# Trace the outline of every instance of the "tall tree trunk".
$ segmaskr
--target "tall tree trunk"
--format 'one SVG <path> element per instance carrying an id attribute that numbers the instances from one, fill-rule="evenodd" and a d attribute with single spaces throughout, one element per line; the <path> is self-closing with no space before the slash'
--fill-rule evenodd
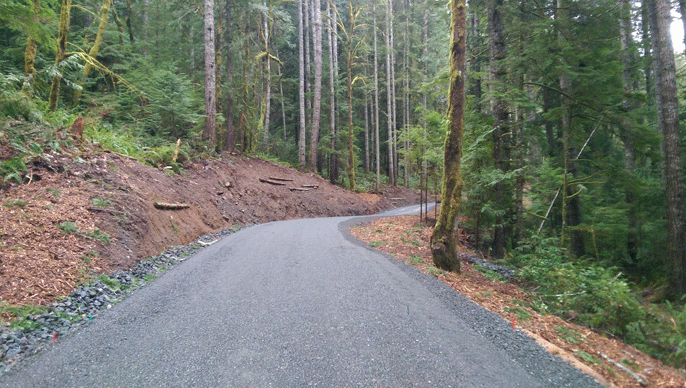
<path id="1" fill-rule="evenodd" d="M 489 0 L 488 5 L 489 57 L 492 94 L 491 101 L 492 113 L 495 119 L 495 129 L 493 133 L 493 157 L 496 168 L 505 173 L 507 169 L 507 146 L 505 137 L 509 131 L 509 113 L 507 103 L 503 96 L 505 89 L 505 77 L 507 72 L 504 62 L 506 55 L 503 14 L 502 16 L 503 0 Z M 504 217 L 498 214 L 495 218 L 495 223 L 493 227 L 493 248 L 492 255 L 496 258 L 504 257 L 505 236 Z M 508 201 L 506 197 L 506 192 L 503 182 L 499 182 L 494 185 L 496 209 L 502 212 L 506 213 Z"/>
<path id="2" fill-rule="evenodd" d="M 123 39 L 124 33 L 123 23 L 122 23 L 121 19 L 120 19 L 115 7 L 113 7 L 112 10 L 113 18 L 117 27 L 118 33 L 118 41 L 120 45 L 123 45 L 124 43 Z"/>
<path id="3" fill-rule="evenodd" d="M 450 83 L 448 116 L 449 126 L 445 141 L 444 160 L 444 174 L 440 212 L 432 235 L 431 246 L 434 264 L 439 268 L 456 272 L 460 272 L 460 262 L 457 254 L 458 236 L 458 217 L 460 209 L 463 184 L 461 172 L 462 142 L 464 127 L 466 59 L 466 32 L 465 13 L 466 5 L 465 0 L 450 0 L 451 27 L 450 60 Z"/>
<path id="4" fill-rule="evenodd" d="M 655 101 L 654 90 L 654 81 L 653 76 L 654 66 L 651 53 L 652 44 L 651 41 L 651 25 L 652 23 L 650 15 L 648 0 L 641 0 L 641 46 L 643 49 L 643 59 L 642 63 L 644 72 L 646 94 L 649 101 Z"/>
<path id="5" fill-rule="evenodd" d="M 403 4 L 403 12 L 405 13 L 404 36 L 404 64 L 403 62 L 404 70 L 405 85 L 404 90 L 404 123 L 403 127 L 404 139 L 404 183 L 406 187 L 410 187 L 409 179 L 410 163 L 409 151 L 410 151 L 409 131 L 411 123 L 410 122 L 410 84 L 409 69 L 410 63 L 409 56 L 410 52 L 409 43 L 409 25 L 410 21 L 407 8 L 407 0 Z"/>
<path id="6" fill-rule="evenodd" d="M 37 53 L 37 42 L 30 35 L 27 39 L 24 60 L 25 75 L 27 76 L 27 80 L 26 84 L 27 88 L 23 88 L 23 90 L 26 94 L 30 96 L 32 92 L 35 74 L 36 74 L 35 61 Z"/>
<path id="7" fill-rule="evenodd" d="M 25 75 L 27 76 L 27 81 L 22 89 L 22 90 L 26 95 L 31 96 L 33 89 L 34 80 L 36 72 L 35 65 L 35 61 L 37 53 L 37 42 L 31 35 L 27 39 L 24 60 Z M 32 4 L 32 10 L 34 14 L 34 21 L 39 23 L 38 14 L 41 6 L 39 1 L 35 0 Z"/>
<path id="8" fill-rule="evenodd" d="M 622 77 L 625 96 L 623 100 L 622 107 L 625 112 L 629 112 L 634 109 L 634 105 L 627 96 L 631 95 L 634 91 L 631 76 L 631 70 L 634 65 L 630 53 L 632 38 L 631 13 L 631 6 L 628 0 L 620 0 L 621 14 L 619 22 L 620 28 L 620 34 L 621 56 L 623 67 Z M 637 243 L 639 238 L 637 228 L 635 194 L 633 189 L 628 184 L 625 190 L 627 208 L 627 252 L 632 262 L 635 262 L 637 258 Z M 628 174 L 634 175 L 634 136 L 633 129 L 629 120 L 628 115 L 623 115 L 619 118 L 620 136 L 624 144 L 625 166 Z"/>
<path id="9" fill-rule="evenodd" d="M 364 164 L 365 172 L 367 175 L 370 171 L 370 150 L 369 127 L 369 104 L 368 95 L 365 91 L 365 130 L 364 134 L 365 138 L 365 162 Z"/>
<path id="10" fill-rule="evenodd" d="M 215 150 L 216 144 L 216 90 L 215 57 L 215 45 L 214 38 L 215 34 L 214 21 L 214 0 L 204 0 L 204 41 L 205 63 L 205 109 L 206 119 L 204 133 L 204 137 L 207 142 L 208 149 L 212 154 Z"/>
<path id="11" fill-rule="evenodd" d="M 393 47 L 391 44 L 391 33 L 392 29 L 391 24 L 391 9 L 393 8 L 391 5 L 392 0 L 388 0 L 388 4 L 386 7 L 386 118 L 386 122 L 388 125 L 388 182 L 391 186 L 395 186 L 395 160 L 393 157 L 393 127 L 395 126 L 393 112 L 393 105 L 396 103 L 393 100 L 393 82 L 392 75 L 393 71 L 391 68 L 391 52 L 393 51 Z"/>
<path id="12" fill-rule="evenodd" d="M 393 168 L 394 173 L 393 182 L 397 186 L 399 172 L 398 171 L 398 155 L 397 148 L 398 144 L 397 133 L 397 116 L 396 83 L 395 68 L 396 60 L 395 56 L 394 33 L 394 19 L 393 0 L 389 0 L 388 5 L 390 24 L 390 41 L 391 73 L 392 117 L 393 129 L 392 127 L 393 141 Z"/>
<path id="13" fill-rule="evenodd" d="M 95 60 L 100 50 L 103 38 L 106 28 L 109 14 L 112 4 L 112 0 L 103 0 L 99 14 L 99 25 L 95 40 L 88 54 L 88 58 Z M 75 106 L 79 104 L 84 82 L 90 74 L 92 67 L 91 62 L 87 61 L 82 71 L 82 79 L 78 88 L 75 88 L 72 98 L 73 98 L 72 102 Z"/>
<path id="14" fill-rule="evenodd" d="M 125 24 L 126 24 L 129 37 L 129 42 L 133 45 L 135 42 L 135 36 L 133 32 L 132 20 L 133 12 L 133 6 L 134 0 L 126 0 L 127 11 Z"/>
<path id="15" fill-rule="evenodd" d="M 60 14 L 60 21 L 58 31 L 57 50 L 55 64 L 57 66 L 65 59 L 67 38 L 70 24 L 70 14 L 72 2 L 71 0 L 63 0 L 61 5 Z M 60 91 L 61 74 L 58 70 L 54 76 L 53 75 L 49 103 L 49 111 L 56 111 Z"/>
<path id="16" fill-rule="evenodd" d="M 330 94 L 330 146 L 331 152 L 329 158 L 329 179 L 332 184 L 336 183 L 338 179 L 338 158 L 336 146 L 336 103 L 335 84 L 337 76 L 337 68 L 334 59 L 334 52 L 335 48 L 334 41 L 337 37 L 336 33 L 337 21 L 337 10 L 332 9 L 331 2 L 327 2 L 328 37 L 329 55 L 329 72 Z"/>
<path id="17" fill-rule="evenodd" d="M 356 17 L 358 13 L 354 11 L 353 7 L 352 0 L 348 0 L 349 16 L 349 29 L 346 35 L 347 53 L 346 57 L 347 71 L 348 111 L 348 144 L 349 150 L 347 171 L 349 180 L 349 188 L 352 192 L 356 190 L 355 173 L 356 164 L 354 150 L 353 111 L 352 85 L 353 81 L 352 72 L 353 58 L 355 54 L 354 42 L 353 41 L 356 22 Z"/>
<path id="18" fill-rule="evenodd" d="M 563 94 L 561 98 L 562 116 L 562 138 L 564 166 L 563 199 L 562 203 L 563 209 L 563 224 L 562 235 L 564 240 L 567 227 L 571 228 L 570 235 L 570 248 L 574 255 L 578 257 L 585 255 L 585 246 L 583 232 L 575 228 L 582 223 L 581 203 L 579 195 L 574 195 L 573 190 L 569 182 L 569 176 L 576 177 L 578 173 L 575 160 L 576 154 L 571 138 L 572 124 L 572 113 L 571 109 L 572 81 L 568 73 L 562 70 L 559 76 L 560 88 Z M 561 47 L 566 44 L 565 40 L 569 30 L 568 25 L 570 21 L 567 11 L 568 6 L 565 0 L 557 0 L 557 6 L 559 23 L 558 40 Z M 561 57 L 563 63 L 567 60 Z"/>
<path id="19" fill-rule="evenodd" d="M 304 0 L 304 4 L 305 40 L 305 76 L 306 108 L 311 111 L 312 107 L 311 90 L 312 85 L 311 84 L 311 45 L 310 41 L 311 35 L 311 18 L 310 0 Z"/>
<path id="20" fill-rule="evenodd" d="M 317 162 L 319 137 L 321 114 L 322 82 L 322 62 L 323 58 L 322 45 L 322 26 L 321 7 L 320 0 L 314 0 L 312 13 L 313 17 L 314 74 L 314 89 L 311 134 L 310 150 L 309 171 L 315 172 Z"/>
<path id="21" fill-rule="evenodd" d="M 271 11 L 271 5 L 267 6 L 265 1 L 264 5 L 267 10 L 265 15 L 263 15 L 264 19 L 263 25 L 264 31 L 265 62 L 265 112 L 263 124 L 263 137 L 262 148 L 264 152 L 267 152 L 268 146 L 269 131 L 271 107 L 271 64 L 270 41 L 270 33 L 269 18 Z"/>
<path id="22" fill-rule="evenodd" d="M 306 124 L 305 89 L 305 80 L 306 76 L 305 69 L 305 56 L 304 37 L 305 33 L 304 28 L 304 9 L 306 0 L 299 0 L 298 5 L 299 31 L 299 104 L 300 126 L 298 147 L 299 165 L 301 172 L 306 168 Z"/>
<path id="23" fill-rule="evenodd" d="M 375 119 L 375 144 L 376 166 L 376 193 L 380 192 L 380 157 L 379 112 L 379 96 L 378 65 L 377 20 L 377 8 L 376 10 L 377 0 L 372 0 L 373 6 L 373 24 L 374 46 L 374 89 Z"/>
<path id="24" fill-rule="evenodd" d="M 654 48 L 656 62 L 659 68 L 657 72 L 657 89 L 660 95 L 658 108 L 661 113 L 659 124 L 664 135 L 664 166 L 666 186 L 665 191 L 668 225 L 668 245 L 667 256 L 672 267 L 670 282 L 672 296 L 677 297 L 686 293 L 686 261 L 684 257 L 683 196 L 683 180 L 680 129 L 679 124 L 678 92 L 676 80 L 675 62 L 670 31 L 670 3 L 666 0 L 649 0 L 656 15 L 655 40 L 657 44 Z"/>
<path id="25" fill-rule="evenodd" d="M 229 86 L 229 91 L 226 97 L 226 129 L 227 127 L 226 138 L 223 146 L 223 150 L 229 152 L 234 152 L 235 146 L 235 135 L 233 103 L 234 105 L 232 89 L 231 88 L 233 84 L 233 59 L 231 53 L 231 34 L 232 30 L 231 4 L 231 0 L 226 0 L 225 5 L 226 28 L 225 29 L 226 53 L 227 83 Z"/>

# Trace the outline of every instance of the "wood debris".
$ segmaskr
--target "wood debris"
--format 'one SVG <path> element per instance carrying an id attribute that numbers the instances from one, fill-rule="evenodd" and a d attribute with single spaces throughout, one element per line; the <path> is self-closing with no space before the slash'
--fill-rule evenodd
<path id="1" fill-rule="evenodd" d="M 158 209 L 165 210 L 179 210 L 189 208 L 190 206 L 189 204 L 181 203 L 172 203 L 154 202 L 154 207 Z"/>
<path id="2" fill-rule="evenodd" d="M 259 181 L 265 183 L 267 183 L 273 185 L 281 186 L 285 186 L 285 183 L 274 181 L 269 179 L 259 178 Z"/>
<path id="3" fill-rule="evenodd" d="M 274 181 L 292 182 L 295 180 L 288 178 L 270 177 L 267 179 Z"/>

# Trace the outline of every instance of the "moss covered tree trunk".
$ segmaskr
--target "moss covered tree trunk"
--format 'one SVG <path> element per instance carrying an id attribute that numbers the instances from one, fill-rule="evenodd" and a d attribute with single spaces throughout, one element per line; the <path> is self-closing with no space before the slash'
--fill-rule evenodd
<path id="1" fill-rule="evenodd" d="M 60 11 L 60 18 L 56 58 L 55 62 L 56 66 L 65 59 L 66 52 L 66 47 L 67 39 L 70 23 L 70 13 L 72 4 L 72 0 L 63 0 Z M 49 101 L 49 111 L 55 111 L 56 109 L 60 90 L 61 76 L 59 72 L 58 72 L 53 76 Z"/>
<path id="2" fill-rule="evenodd" d="M 104 0 L 100 9 L 99 16 L 99 25 L 95 40 L 88 54 L 88 58 L 82 72 L 82 79 L 79 85 L 80 87 L 75 89 L 72 97 L 72 101 L 75 106 L 79 104 L 84 82 L 90 74 L 92 67 L 92 60 L 95 60 L 98 54 L 102 44 L 103 38 L 107 25 L 109 15 L 112 5 L 112 0 Z"/>
<path id="3" fill-rule="evenodd" d="M 457 254 L 457 224 L 460 207 L 463 184 L 461 173 L 462 141 L 464 128 L 465 96 L 466 56 L 465 0 L 451 0 L 451 35 L 450 60 L 449 125 L 445 141 L 444 160 L 444 172 L 441 210 L 432 237 L 431 247 L 434 264 L 439 268 L 450 271 L 460 272 L 460 264 Z"/>

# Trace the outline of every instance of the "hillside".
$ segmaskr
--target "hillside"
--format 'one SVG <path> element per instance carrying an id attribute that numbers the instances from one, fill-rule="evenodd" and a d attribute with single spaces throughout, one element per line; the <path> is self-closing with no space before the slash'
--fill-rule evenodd
<path id="1" fill-rule="evenodd" d="M 305 217 L 358 215 L 375 213 L 383 209 L 419 202 L 414 192 L 397 188 L 389 189 L 382 195 L 353 193 L 332 185 L 315 174 L 303 174 L 292 168 L 253 158 L 226 154 L 210 160 L 202 160 L 184 165 L 179 175 L 168 168 L 155 169 L 122 155 L 82 147 L 61 153 L 45 153 L 27 163 L 28 171 L 23 185 L 5 183 L 0 196 L 0 301 L 12 304 L 44 304 L 70 292 L 87 276 L 133 267 L 138 260 L 162 252 L 166 247 L 189 243 L 201 236 L 233 226 Z M 11 157 L 10 148 L 5 145 L 0 150 L 0 161 Z M 164 209 L 165 205 L 182 205 L 180 209 Z"/>

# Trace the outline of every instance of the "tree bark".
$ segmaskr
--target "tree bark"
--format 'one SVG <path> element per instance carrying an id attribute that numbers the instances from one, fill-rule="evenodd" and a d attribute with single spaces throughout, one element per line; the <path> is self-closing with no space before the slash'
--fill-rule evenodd
<path id="1" fill-rule="evenodd" d="M 508 158 L 505 134 L 509 132 L 509 113 L 507 103 L 504 98 L 506 69 L 504 62 L 506 55 L 503 15 L 502 16 L 503 0 L 489 0 L 488 5 L 489 57 L 489 63 L 492 88 L 491 108 L 495 121 L 495 129 L 493 133 L 493 156 L 495 167 L 505 174 L 507 170 L 506 162 Z M 504 257 L 505 237 L 504 217 L 497 214 L 493 228 L 493 257 L 498 258 Z M 496 209 L 505 213 L 508 202 L 506 198 L 506 192 L 503 182 L 499 182 L 494 185 Z"/>
<path id="2" fill-rule="evenodd" d="M 205 62 L 205 108 L 206 120 L 205 124 L 204 137 L 207 142 L 208 149 L 212 154 L 215 150 L 216 144 L 216 90 L 215 57 L 215 45 L 214 36 L 215 32 L 214 23 L 214 0 L 204 0 L 204 40 Z"/>
<path id="3" fill-rule="evenodd" d="M 263 124 L 263 135 L 262 148 L 264 152 L 267 152 L 268 145 L 271 105 L 271 69 L 270 36 L 269 15 L 272 7 L 265 2 L 264 5 L 268 11 L 264 16 L 263 14 L 264 20 L 263 24 L 264 32 L 265 62 L 265 112 Z"/>
<path id="4" fill-rule="evenodd" d="M 379 98 L 378 63 L 377 14 L 376 6 L 377 4 L 377 0 L 373 0 L 373 24 L 374 46 L 374 93 L 375 115 L 375 144 L 376 166 L 376 192 L 380 192 L 380 156 L 379 113 Z"/>
<path id="5" fill-rule="evenodd" d="M 352 192 L 356 190 L 355 175 L 355 170 L 356 164 L 354 150 L 353 112 L 352 85 L 353 81 L 352 72 L 353 58 L 355 54 L 354 42 L 353 41 L 356 22 L 356 17 L 358 13 L 353 10 L 352 0 L 348 0 L 349 16 L 349 29 L 346 34 L 346 38 L 347 54 L 346 58 L 347 70 L 348 108 L 348 148 L 349 153 L 348 158 L 348 165 L 347 169 L 349 181 L 349 188 Z"/>
<path id="6" fill-rule="evenodd" d="M 27 77 L 27 81 L 25 85 L 22 89 L 26 95 L 31 96 L 33 89 L 34 79 L 36 72 L 35 65 L 35 61 L 37 53 L 37 42 L 31 35 L 27 39 L 24 61 L 25 74 Z M 38 13 L 40 9 L 40 1 L 35 0 L 32 5 L 32 10 L 34 14 L 34 21 L 38 24 Z"/>
<path id="7" fill-rule="evenodd" d="M 307 0 L 299 0 L 298 4 L 299 32 L 299 103 L 300 125 L 298 149 L 299 163 L 300 170 L 303 171 L 306 166 L 306 120 L 305 97 L 305 59 L 304 36 L 304 14 L 303 10 L 304 4 Z"/>
<path id="8" fill-rule="evenodd" d="M 57 50 L 55 64 L 57 66 L 65 59 L 67 38 L 70 25 L 70 14 L 72 2 L 71 0 L 63 0 L 60 11 L 60 21 L 58 31 Z M 58 70 L 54 76 L 53 75 L 49 103 L 49 110 L 55 112 L 59 98 L 61 78 L 61 74 Z"/>
<path id="9" fill-rule="evenodd" d="M 110 10 L 112 6 L 112 0 L 103 0 L 103 2 L 99 14 L 99 25 L 95 40 L 88 54 L 88 58 L 95 60 L 100 50 L 107 23 Z M 91 62 L 87 61 L 82 71 L 82 78 L 80 84 L 81 87 L 74 89 L 72 102 L 75 106 L 79 104 L 83 88 L 82 88 L 85 81 L 90 74 L 92 67 Z"/>
<path id="10" fill-rule="evenodd" d="M 571 227 L 570 238 L 570 248 L 574 255 L 578 257 L 585 255 L 585 246 L 583 233 L 575 228 L 582 223 L 582 216 L 579 195 L 573 195 L 573 188 L 568 184 L 569 176 L 576 177 L 577 173 L 576 160 L 576 153 L 573 146 L 571 137 L 572 125 L 571 99 L 569 97 L 572 93 L 572 81 L 569 75 L 563 69 L 559 75 L 560 89 L 563 94 L 561 98 L 562 114 L 562 126 L 561 130 L 562 134 L 563 155 L 564 165 L 563 199 L 562 203 L 563 209 L 563 227 L 562 231 L 563 241 L 566 234 L 567 227 Z M 558 40 L 560 46 L 566 44 L 565 40 L 568 30 L 569 17 L 567 13 L 567 5 L 565 0 L 557 0 L 557 6 L 559 23 Z M 565 58 L 561 58 L 561 62 L 565 63 Z"/>
<path id="11" fill-rule="evenodd" d="M 331 137 L 330 141 L 329 172 L 329 179 L 332 184 L 336 183 L 338 179 L 338 157 L 336 148 L 337 144 L 336 139 L 336 103 L 335 84 L 337 77 L 337 67 L 334 60 L 335 50 L 334 40 L 337 40 L 336 30 L 337 26 L 337 10 L 332 9 L 331 2 L 327 2 L 328 30 L 329 60 L 330 105 L 330 133 Z"/>
<path id="12" fill-rule="evenodd" d="M 656 61 L 659 65 L 657 76 L 658 91 L 660 95 L 658 108 L 661 113 L 659 124 L 664 135 L 664 166 L 666 186 L 665 191 L 668 225 L 668 239 L 667 256 L 673 269 L 670 276 L 671 296 L 677 297 L 686 293 L 686 261 L 684 257 L 683 197 L 683 180 L 680 129 L 679 122 L 678 92 L 676 80 L 675 62 L 670 33 L 670 3 L 666 0 L 649 0 L 656 14 L 656 27 L 655 46 Z"/>
<path id="13" fill-rule="evenodd" d="M 314 0 L 312 13 L 313 17 L 314 74 L 314 89 L 311 133 L 309 169 L 312 173 L 316 171 L 321 115 L 322 81 L 322 62 L 323 58 L 322 45 L 322 26 L 321 7 L 320 0 Z"/>
<path id="14" fill-rule="evenodd" d="M 129 42 L 132 44 L 136 43 L 135 42 L 135 36 L 133 32 L 132 21 L 133 10 L 133 6 L 134 0 L 126 0 L 127 11 L 125 24 L 126 24 L 129 37 Z"/>
<path id="15" fill-rule="evenodd" d="M 226 29 L 225 27 L 226 54 L 227 82 L 229 86 L 229 92 L 226 97 L 226 124 L 227 132 L 223 147 L 223 150 L 229 152 L 234 152 L 235 146 L 235 129 L 234 124 L 233 99 L 231 91 L 231 87 L 233 84 L 233 59 L 231 53 L 231 45 L 232 41 L 231 36 L 232 27 L 231 6 L 231 0 L 226 0 L 225 5 Z"/>
<path id="16" fill-rule="evenodd" d="M 634 107 L 628 96 L 634 92 L 631 76 L 631 70 L 633 63 L 630 52 L 630 46 L 632 41 L 631 10 L 631 6 L 628 0 L 620 0 L 621 13 L 619 22 L 620 28 L 620 38 L 621 56 L 623 67 L 622 77 L 625 96 L 623 100 L 622 107 L 623 111 L 629 113 Z M 635 194 L 633 189 L 628 184 L 625 188 L 625 193 L 627 208 L 627 253 L 633 264 L 637 258 L 637 243 L 639 239 L 637 228 L 637 220 Z M 628 174 L 634 175 L 634 136 L 633 129 L 629 120 L 628 115 L 622 115 L 619 119 L 620 136 L 624 145 L 625 167 Z"/>
<path id="17" fill-rule="evenodd" d="M 450 4 L 451 26 L 450 61 L 450 83 L 448 116 L 449 126 L 445 141 L 444 172 L 440 212 L 432 235 L 431 246 L 434 264 L 439 268 L 456 272 L 460 272 L 460 263 L 457 253 L 458 238 L 457 231 L 463 184 L 461 172 L 462 142 L 464 126 L 465 100 L 466 52 L 466 27 L 465 18 L 466 4 L 465 0 L 451 0 Z"/>
<path id="18" fill-rule="evenodd" d="M 386 79 L 387 83 L 386 87 L 387 93 L 387 120 L 388 140 L 387 144 L 388 164 L 388 171 L 389 183 L 392 187 L 396 185 L 395 178 L 395 173 L 394 169 L 395 165 L 394 156 L 393 132 L 394 126 L 393 105 L 394 105 L 392 90 L 392 72 L 391 53 L 393 49 L 391 42 L 391 11 L 392 7 L 391 4 L 392 0 L 388 0 L 388 3 L 386 11 L 386 37 L 385 41 L 386 45 Z"/>

